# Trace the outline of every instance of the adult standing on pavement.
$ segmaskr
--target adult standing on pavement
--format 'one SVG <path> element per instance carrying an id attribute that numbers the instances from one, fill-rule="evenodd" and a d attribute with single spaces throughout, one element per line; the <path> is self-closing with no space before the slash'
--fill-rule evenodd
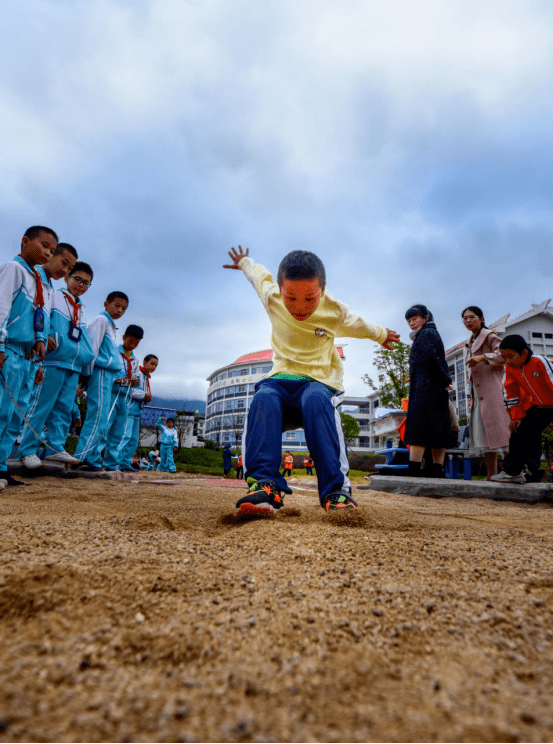
<path id="1" fill-rule="evenodd" d="M 497 464 L 498 454 L 503 454 L 503 449 L 507 449 L 509 442 L 509 416 L 505 407 L 503 392 L 503 382 L 505 370 L 505 363 L 499 349 L 501 341 L 497 334 L 486 326 L 482 310 L 477 306 L 468 306 L 462 313 L 462 318 L 467 330 L 472 334 L 466 346 L 465 360 L 470 383 L 471 406 L 469 420 L 469 449 L 479 456 L 483 455 L 486 463 L 488 480 L 497 473 Z"/>
<path id="2" fill-rule="evenodd" d="M 430 447 L 432 451 L 432 464 L 430 472 L 432 477 L 443 477 L 443 466 L 446 447 L 451 434 L 451 422 L 449 410 L 449 396 L 447 390 L 451 383 L 442 340 L 437 330 L 431 313 L 425 305 L 417 304 L 407 310 L 405 316 L 411 330 L 410 337 L 413 342 L 410 353 L 410 378 L 409 401 L 405 427 L 404 440 L 410 447 L 409 476 L 421 476 L 421 464 L 426 447 Z"/>

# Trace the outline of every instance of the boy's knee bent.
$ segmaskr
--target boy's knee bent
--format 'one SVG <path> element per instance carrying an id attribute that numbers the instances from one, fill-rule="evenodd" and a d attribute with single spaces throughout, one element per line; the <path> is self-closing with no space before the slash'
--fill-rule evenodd
<path id="1" fill-rule="evenodd" d="M 332 401 L 332 392 L 322 383 L 315 382 L 308 385 L 303 393 L 301 398 L 302 410 L 305 413 L 313 412 L 316 413 L 325 408 L 334 409 Z"/>

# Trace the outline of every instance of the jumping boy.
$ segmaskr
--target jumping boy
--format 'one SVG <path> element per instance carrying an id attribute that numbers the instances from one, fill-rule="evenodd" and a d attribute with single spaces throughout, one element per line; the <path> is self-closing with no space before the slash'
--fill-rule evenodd
<path id="1" fill-rule="evenodd" d="M 98 446 L 107 430 L 111 403 L 111 393 L 114 380 L 127 372 L 122 367 L 121 356 L 116 343 L 116 321 L 122 317 L 128 308 L 128 296 L 119 290 L 109 293 L 104 304 L 105 310 L 91 322 L 88 328 L 94 354 L 94 360 L 83 369 L 83 374 L 89 378 L 87 384 L 87 413 L 81 432 L 75 456 L 81 464 L 80 469 L 93 472 L 101 470 L 101 450 Z"/>
<path id="2" fill-rule="evenodd" d="M 157 471 L 172 472 L 176 472 L 176 466 L 174 461 L 173 452 L 178 445 L 178 436 L 174 426 L 174 422 L 173 418 L 160 417 L 156 422 L 156 426 L 161 432 L 160 449 L 161 462 Z"/>
<path id="3" fill-rule="evenodd" d="M 31 374 L 34 378 L 33 362 L 43 362 L 46 350 L 46 335 L 47 331 L 44 308 L 45 300 L 43 282 L 34 265 L 43 265 L 49 258 L 58 244 L 57 234 L 49 227 L 35 226 L 26 230 L 21 242 L 21 252 L 14 260 L 0 267 L 0 482 L 3 486 L 20 484 L 8 474 L 7 460 L 12 448 L 14 440 L 10 427 L 16 403 L 23 411 L 26 403 L 19 399 L 24 384 Z"/>
<path id="4" fill-rule="evenodd" d="M 88 291 L 93 279 L 93 270 L 87 263 L 77 261 L 66 276 L 66 289 L 58 289 L 54 294 L 50 317 L 48 350 L 43 363 L 44 371 L 43 383 L 35 387 L 27 415 L 29 423 L 24 429 L 18 454 L 26 468 L 32 469 L 40 467 L 42 462 L 38 456 L 39 440 L 36 435 L 41 433 L 47 423 L 45 461 L 56 461 L 76 464 L 78 460 L 65 451 L 65 444 L 70 428 L 81 369 L 93 360 L 94 355 L 80 298 Z"/>
<path id="5" fill-rule="evenodd" d="M 131 404 L 133 392 L 142 400 L 146 392 L 138 387 L 139 380 L 138 375 L 139 363 L 134 351 L 143 338 L 144 330 L 139 326 L 133 324 L 128 326 L 122 338 L 122 343 L 118 348 L 125 374 L 115 379 L 112 388 L 110 410 L 106 434 L 98 446 L 98 455 L 105 446 L 103 465 L 104 470 L 114 471 L 118 469 L 122 444 L 127 424 L 129 408 Z"/>
<path id="6" fill-rule="evenodd" d="M 326 289 L 326 275 L 323 263 L 315 254 L 305 251 L 291 251 L 280 263 L 276 283 L 266 268 L 257 264 L 239 247 L 228 252 L 233 263 L 223 266 L 229 269 L 242 270 L 258 294 L 271 321 L 274 364 L 271 377 L 256 384 L 255 393 L 248 414 L 242 449 L 246 477 L 250 485 L 249 493 L 236 503 L 240 514 L 270 514 L 283 506 L 283 493 L 292 493 L 280 471 L 283 422 L 300 415 L 309 450 L 312 454 L 317 472 L 320 503 L 325 510 L 355 508 L 358 504 L 351 498 L 346 445 L 337 408 L 342 392 L 343 368 L 333 338 L 342 336 L 373 339 L 388 348 L 400 338 L 396 332 L 373 325 L 350 313 L 345 305 L 333 299 Z"/>
<path id="7" fill-rule="evenodd" d="M 543 431 L 553 420 L 553 365 L 546 357 L 535 355 L 523 337 L 516 334 L 506 336 L 501 342 L 499 349 L 506 363 L 506 375 L 504 383 L 506 406 L 511 419 L 510 426 L 511 431 L 508 454 L 503 461 L 503 472 L 491 476 L 491 480 L 496 482 L 515 483 L 535 482 L 540 480 L 544 472 L 540 470 L 541 452 L 541 436 Z M 524 471 L 526 465 L 528 474 L 525 478 Z"/>
<path id="8" fill-rule="evenodd" d="M 120 469 L 124 472 L 129 472 L 132 468 L 133 453 L 137 450 L 140 431 L 140 419 L 144 406 L 152 401 L 150 382 L 151 374 L 157 369 L 159 358 L 153 354 L 149 354 L 144 357 L 143 364 L 139 368 L 137 373 L 138 379 L 138 384 L 132 391 L 131 400 L 129 405 L 127 422 L 119 457 Z"/>

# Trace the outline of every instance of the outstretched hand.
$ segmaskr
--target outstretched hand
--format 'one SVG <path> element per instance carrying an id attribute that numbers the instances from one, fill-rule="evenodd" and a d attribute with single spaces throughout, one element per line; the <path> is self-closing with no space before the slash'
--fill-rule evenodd
<path id="1" fill-rule="evenodd" d="M 385 348 L 391 350 L 393 344 L 400 342 L 400 335 L 394 331 L 386 328 L 387 332 L 387 337 L 385 341 L 382 345 Z"/>
<path id="2" fill-rule="evenodd" d="M 228 254 L 233 262 L 232 264 L 223 265 L 223 268 L 232 269 L 239 269 L 238 265 L 240 260 L 245 257 L 249 255 L 249 248 L 245 248 L 245 253 L 240 245 L 238 247 L 238 252 L 233 246 Z"/>

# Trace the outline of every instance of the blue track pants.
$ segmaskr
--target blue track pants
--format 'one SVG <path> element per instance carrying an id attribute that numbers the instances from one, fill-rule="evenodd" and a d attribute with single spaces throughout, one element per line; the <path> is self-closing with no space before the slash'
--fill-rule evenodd
<path id="1" fill-rule="evenodd" d="M 35 385 L 27 411 L 27 416 L 30 425 L 24 426 L 19 452 L 20 457 L 36 454 L 41 443 L 30 427 L 41 436 L 46 423 L 47 429 L 45 440 L 47 444 L 46 456 L 64 451 L 66 441 L 71 423 L 74 401 L 78 385 L 79 373 L 75 371 L 55 366 L 45 366 L 44 371 L 44 379 L 41 385 Z"/>
<path id="2" fill-rule="evenodd" d="M 134 455 L 138 446 L 140 429 L 140 416 L 128 416 L 122 444 L 119 457 L 119 463 L 121 467 L 126 469 L 131 468 Z"/>
<path id="3" fill-rule="evenodd" d="M 14 442 L 18 435 L 22 420 L 19 414 L 18 424 L 14 422 L 13 415 L 16 410 L 14 403 L 6 388 L 6 383 L 20 410 L 26 412 L 30 390 L 29 376 L 35 374 L 37 364 L 25 359 L 25 345 L 5 343 L 5 361 L 1 371 L 0 384 L 0 471 L 7 471 L 7 460 L 12 450 Z"/>
<path id="4" fill-rule="evenodd" d="M 246 477 L 253 477 L 258 480 L 270 480 L 283 492 L 292 493 L 279 469 L 282 455 L 282 429 L 292 421 L 302 421 L 308 448 L 316 468 L 320 501 L 323 506 L 326 496 L 338 490 L 350 490 L 350 482 L 348 476 L 349 466 L 340 417 L 336 407 L 341 399 L 326 386 L 316 381 L 276 380 L 270 378 L 257 383 L 248 415 L 243 440 L 243 458 Z"/>
<path id="5" fill-rule="evenodd" d="M 107 432 L 112 395 L 113 381 L 119 372 L 114 372 L 95 366 L 87 386 L 87 411 L 85 421 L 83 425 L 75 455 L 81 462 L 86 461 L 95 466 L 101 467 L 101 451 L 98 447 Z"/>

